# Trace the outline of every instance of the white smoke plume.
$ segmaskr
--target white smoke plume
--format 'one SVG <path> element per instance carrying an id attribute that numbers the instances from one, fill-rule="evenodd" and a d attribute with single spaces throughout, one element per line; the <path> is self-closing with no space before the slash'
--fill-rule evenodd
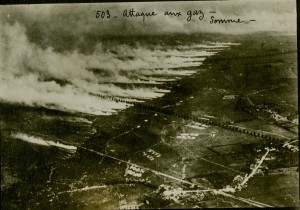
<path id="1" fill-rule="evenodd" d="M 115 45 L 108 49 L 103 48 L 102 43 L 98 42 L 93 52 L 89 53 L 83 53 L 75 50 L 60 52 L 55 51 L 51 46 L 44 48 L 30 41 L 27 36 L 25 27 L 16 21 L 14 24 L 6 23 L 1 23 L 1 44 L 0 51 L 1 55 L 0 70 L 0 100 L 4 102 L 19 103 L 31 106 L 38 106 L 72 112 L 79 112 L 97 115 L 108 115 L 119 109 L 124 109 L 130 105 L 125 103 L 112 101 L 97 97 L 96 94 L 133 99 L 149 99 L 163 96 L 168 91 L 157 87 L 157 85 L 180 78 L 179 76 L 191 75 L 197 71 L 191 70 L 180 70 L 180 67 L 189 67 L 201 65 L 205 57 L 213 55 L 217 52 L 208 49 L 220 49 L 224 48 L 225 44 L 192 45 L 189 49 L 157 46 L 157 48 L 151 49 L 147 47 L 139 45 L 134 47 L 127 45 Z M 133 88 L 118 86 L 117 83 L 132 84 Z M 145 84 L 145 86 L 134 86 L 139 84 Z"/>
<path id="2" fill-rule="evenodd" d="M 62 5 L 32 5 L 0 6 L 0 102 L 19 103 L 30 106 L 38 106 L 72 112 L 80 112 L 96 115 L 108 115 L 120 109 L 124 109 L 130 105 L 125 103 L 112 101 L 97 97 L 96 94 L 125 98 L 131 100 L 141 101 L 163 96 L 168 90 L 161 89 L 161 84 L 174 81 L 197 72 L 194 68 L 189 70 L 188 67 L 197 67 L 201 65 L 205 58 L 229 47 L 233 43 L 213 43 L 206 41 L 186 44 L 179 42 L 175 45 L 159 44 L 149 38 L 146 45 L 137 41 L 133 44 L 116 42 L 102 41 L 102 35 L 128 35 L 184 33 L 183 34 L 208 32 L 231 33 L 235 34 L 262 31 L 280 31 L 294 34 L 296 30 L 296 19 L 295 0 L 280 0 L 244 1 L 235 1 L 199 2 L 179 2 L 175 4 L 168 2 L 121 4 L 84 4 Z M 94 12 L 100 5 L 102 10 L 109 9 L 113 15 L 120 15 L 124 9 L 133 8 L 137 11 L 154 11 L 160 14 L 144 22 L 137 18 L 128 19 L 119 17 L 114 21 L 96 19 Z M 209 25 L 209 11 L 215 11 L 215 17 L 226 18 L 256 19 L 254 23 L 239 25 Z M 204 21 L 200 22 L 194 16 L 190 22 L 186 22 L 186 14 L 187 10 L 201 10 L 205 12 L 206 16 Z M 182 12 L 182 17 L 178 18 L 163 15 L 165 10 Z"/>
<path id="3" fill-rule="evenodd" d="M 11 135 L 13 136 L 11 137 L 22 140 L 26 142 L 43 146 L 52 146 L 63 149 L 67 150 L 71 152 L 76 152 L 77 148 L 78 147 L 63 144 L 58 142 L 50 141 L 45 140 L 39 137 L 32 136 L 24 133 L 16 133 Z"/>

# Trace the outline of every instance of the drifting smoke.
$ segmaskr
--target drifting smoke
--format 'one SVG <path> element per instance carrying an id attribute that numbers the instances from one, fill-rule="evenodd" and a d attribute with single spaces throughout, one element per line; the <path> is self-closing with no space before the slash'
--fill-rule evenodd
<path id="1" fill-rule="evenodd" d="M 89 54 L 84 54 L 75 50 L 63 52 L 58 52 L 50 47 L 43 49 L 38 45 L 29 41 L 26 33 L 26 29 L 17 22 L 13 24 L 6 23 L 2 25 L 1 36 L 2 40 L 0 50 L 1 54 L 0 95 L 0 100 L 5 102 L 20 103 L 31 106 L 38 106 L 72 112 L 79 112 L 98 115 L 107 115 L 112 113 L 119 109 L 124 109 L 130 105 L 123 102 L 117 102 L 97 97 L 96 94 L 133 99 L 149 99 L 163 96 L 168 90 L 162 89 L 155 86 L 155 85 L 176 79 L 180 76 L 190 75 L 196 72 L 189 70 L 178 70 L 178 67 L 189 67 L 201 65 L 205 57 L 213 55 L 217 51 L 208 51 L 211 49 L 223 49 L 225 46 L 221 43 L 205 45 L 195 45 L 185 49 L 183 45 L 176 48 L 159 46 L 153 50 L 148 47 L 138 45 L 134 47 L 127 45 L 121 45 L 113 46 L 109 49 L 103 48 L 101 42 L 97 43 L 94 51 Z M 115 84 L 117 83 L 133 84 L 133 86 L 139 84 L 144 84 L 144 86 L 138 86 L 134 88 L 126 88 Z"/>
<path id="2" fill-rule="evenodd" d="M 138 34 L 158 34 L 207 32 L 236 33 L 244 33 L 260 31 L 276 31 L 295 32 L 295 2 L 291 0 L 283 1 L 278 0 L 274 1 L 266 0 L 262 1 L 184 2 L 176 4 L 168 2 L 142 4 L 135 3 L 129 7 L 125 4 L 101 4 L 102 11 L 108 9 L 116 15 L 121 14 L 123 10 L 134 7 L 136 11 L 157 11 L 160 15 L 147 20 L 119 18 L 113 21 L 96 19 L 94 15 L 96 4 L 4 6 L 0 8 L 0 56 L 0 102 L 20 103 L 30 106 L 38 106 L 72 112 L 79 112 L 97 115 L 108 115 L 120 109 L 124 109 L 130 105 L 123 102 L 110 101 L 96 96 L 96 94 L 123 98 L 140 101 L 163 96 L 168 90 L 163 89 L 161 84 L 173 81 L 192 74 L 196 73 L 195 68 L 188 70 L 189 67 L 199 67 L 206 57 L 213 55 L 231 45 L 231 43 L 209 43 L 204 40 L 195 42 L 191 41 L 182 43 L 171 40 L 172 44 L 166 44 L 169 40 L 157 38 L 149 38 L 141 43 L 133 37 L 130 43 L 118 40 L 102 40 L 105 36 L 118 35 L 128 35 L 134 37 Z M 189 23 L 184 16 L 177 18 L 163 15 L 164 11 L 179 11 L 183 12 L 199 8 L 205 12 L 216 11 L 216 15 L 229 18 L 256 19 L 254 23 L 239 25 L 209 25 L 209 18 L 199 24 L 196 16 Z"/>
<path id="3" fill-rule="evenodd" d="M 52 146 L 63 149 L 67 150 L 71 152 L 76 152 L 77 148 L 78 147 L 67 145 L 65 145 L 58 142 L 48 141 L 45 140 L 41 138 L 32 136 L 22 133 L 15 133 L 17 134 L 12 134 L 12 137 L 18 139 L 22 140 L 26 142 L 43 146 Z"/>

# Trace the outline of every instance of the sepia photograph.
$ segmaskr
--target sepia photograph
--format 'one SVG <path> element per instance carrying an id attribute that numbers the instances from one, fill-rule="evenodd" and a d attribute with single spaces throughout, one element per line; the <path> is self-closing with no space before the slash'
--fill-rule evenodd
<path id="1" fill-rule="evenodd" d="M 174 1 L 78 3 L 0 4 L 0 129 L 1 151 L 1 209 L 61 210 L 173 209 L 231 208 L 257 208 L 284 207 L 299 208 L 298 91 L 297 10 L 296 0 L 223 0 L 217 1 Z"/>

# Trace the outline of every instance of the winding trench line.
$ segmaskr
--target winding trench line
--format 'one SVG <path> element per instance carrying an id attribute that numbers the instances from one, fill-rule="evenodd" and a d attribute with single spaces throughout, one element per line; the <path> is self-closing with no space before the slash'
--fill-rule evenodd
<path id="1" fill-rule="evenodd" d="M 103 153 L 84 147 L 77 145 L 76 146 L 76 147 L 89 152 L 99 155 L 103 157 L 107 157 L 114 160 L 143 169 L 146 171 L 149 171 L 159 176 L 162 176 L 188 185 L 193 187 L 195 186 L 200 188 L 204 188 L 203 187 L 188 181 L 172 176 L 171 175 L 160 172 L 147 167 L 142 166 L 116 157 Z M 272 207 L 270 205 L 251 200 L 252 199 L 247 199 L 230 194 L 226 193 L 223 189 L 201 189 L 195 191 L 207 192 L 211 192 L 215 194 L 216 195 L 221 195 L 225 197 L 231 198 L 251 205 L 257 207 L 261 208 L 266 207 Z M 106 186 L 104 185 L 100 186 L 97 186 L 87 187 L 80 189 L 66 191 L 59 193 L 59 194 L 63 193 L 74 192 L 88 191 L 87 190 L 104 188 Z M 69 146 L 69 143 L 61 140 L 61 142 L 65 143 Z M 265 157 L 268 153 L 264 156 L 263 160 Z"/>
<path id="2" fill-rule="evenodd" d="M 138 167 L 148 171 L 150 171 L 159 176 L 161 176 L 165 177 L 169 179 L 172 179 L 179 182 L 190 185 L 191 186 L 195 186 L 199 187 L 199 186 L 191 182 L 178 178 L 175 177 L 146 167 L 129 162 L 113 156 L 99 152 L 96 151 L 91 149 L 86 148 L 81 146 L 77 146 L 77 147 L 82 149 L 96 154 L 101 156 L 110 158 L 123 163 Z M 199 191 L 207 192 L 211 192 L 215 194 L 216 195 L 220 195 L 234 199 L 242 202 L 247 203 L 253 206 L 262 208 L 265 207 L 272 207 L 272 206 L 248 199 L 243 198 L 232 195 L 225 192 L 221 189 L 204 189 Z M 88 190 L 88 188 L 84 188 L 80 191 Z M 102 186 L 99 187 L 100 188 L 104 187 Z M 98 188 L 98 187 L 99 186 L 95 187 L 96 188 Z"/>
<path id="3" fill-rule="evenodd" d="M 144 169 L 145 170 L 150 171 L 157 175 L 163 176 L 167 178 L 172 179 L 179 182 L 190 185 L 191 186 L 192 186 L 196 185 L 191 182 L 181 179 L 175 177 L 158 171 L 151 169 L 150 168 L 135 164 L 121 159 L 110 155 L 99 152 L 98 152 L 94 150 L 79 146 L 77 146 L 77 147 L 82 149 L 99 155 L 102 156 L 110 158 L 123 163 L 127 164 Z"/>
<path id="4" fill-rule="evenodd" d="M 259 161 L 254 168 L 250 174 L 246 176 L 240 185 L 241 187 L 245 187 L 244 186 L 248 181 L 250 178 L 254 176 L 259 168 L 262 164 L 264 160 L 265 160 L 267 156 L 270 151 L 267 147 L 267 151 Z"/>

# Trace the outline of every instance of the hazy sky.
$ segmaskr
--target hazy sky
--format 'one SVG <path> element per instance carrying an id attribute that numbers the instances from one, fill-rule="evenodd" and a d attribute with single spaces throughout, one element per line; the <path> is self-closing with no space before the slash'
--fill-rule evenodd
<path id="1" fill-rule="evenodd" d="M 52 46 L 56 49 L 60 48 L 64 49 L 73 48 L 79 45 L 85 45 L 97 43 L 102 35 L 121 35 L 150 34 L 182 33 L 213 32 L 229 34 L 241 34 L 262 31 L 276 31 L 291 34 L 296 34 L 296 0 L 237 0 L 235 1 L 204 1 L 182 2 L 159 2 L 117 3 L 81 4 L 59 4 L 37 5 L 22 5 L 0 6 L 0 26 L 2 21 L 11 24 L 17 23 L 25 28 L 25 32 L 29 40 L 38 44 L 44 47 Z M 123 11 L 133 8 L 140 12 L 154 12 L 158 14 L 153 17 L 146 17 L 144 22 L 142 17 L 130 18 L 123 17 Z M 247 22 L 239 24 L 230 23 L 226 24 L 210 24 L 211 16 L 222 19 L 240 19 Z M 111 17 L 107 19 L 96 18 L 96 10 L 109 10 Z M 200 21 L 197 15 L 193 16 L 190 22 L 187 21 L 189 11 L 195 12 L 201 10 L 204 14 L 204 18 Z M 164 15 L 165 11 L 181 12 L 182 16 L 178 17 Z M 257 21 L 252 22 L 248 21 L 253 19 Z M 214 10 L 217 13 L 209 13 Z"/>

